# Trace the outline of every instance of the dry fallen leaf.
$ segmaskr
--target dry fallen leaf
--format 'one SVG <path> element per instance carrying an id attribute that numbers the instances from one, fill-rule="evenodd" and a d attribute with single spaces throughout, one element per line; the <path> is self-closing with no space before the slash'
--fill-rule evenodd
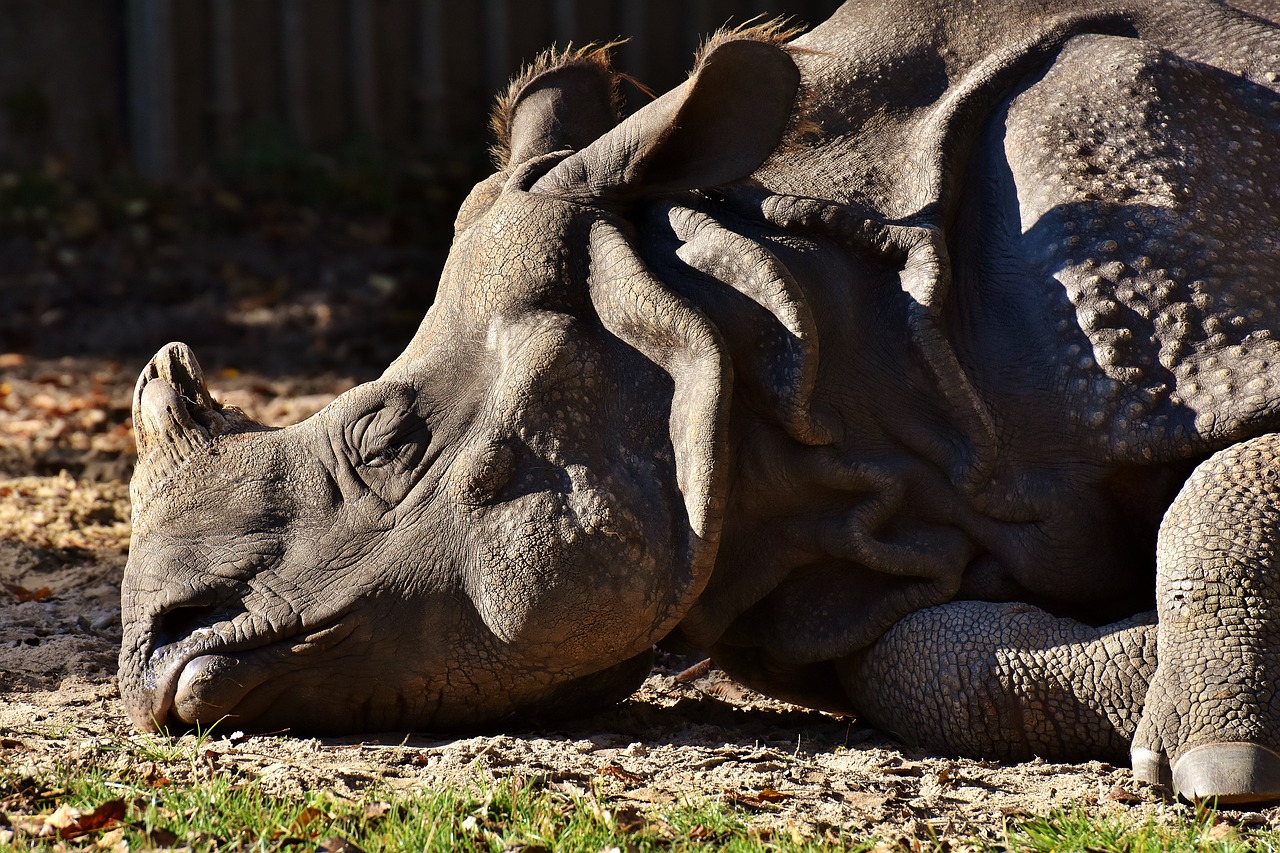
<path id="1" fill-rule="evenodd" d="M 89 813 L 78 816 L 67 825 L 59 827 L 59 834 L 61 838 L 66 839 L 74 838 L 97 831 L 110 828 L 123 821 L 126 815 L 127 807 L 123 799 L 114 799 L 105 802 Z"/>
<path id="2" fill-rule="evenodd" d="M 69 804 L 63 803 L 54 812 L 43 819 L 43 824 L 36 837 L 50 837 L 56 835 L 63 838 L 62 831 L 73 825 L 80 816 L 79 810 L 72 808 Z"/>
<path id="3" fill-rule="evenodd" d="M 632 807 L 625 806 L 612 811 L 612 822 L 615 829 L 623 833 L 634 833 L 644 829 L 649 824 L 640 811 Z"/>
<path id="4" fill-rule="evenodd" d="M 872 791 L 847 791 L 841 797 L 844 802 L 857 809 L 873 810 L 881 808 L 893 798 L 890 794 Z"/>
<path id="5" fill-rule="evenodd" d="M 322 811 L 314 807 L 309 806 L 303 809 L 295 818 L 292 825 L 292 830 L 303 831 L 309 825 L 325 815 Z"/>
<path id="6" fill-rule="evenodd" d="M 1218 822 L 1201 833 L 1200 840 L 1203 843 L 1213 843 L 1222 842 L 1237 835 L 1235 828 L 1229 824 L 1224 822 Z"/>
<path id="7" fill-rule="evenodd" d="M 111 851 L 111 853 L 129 853 L 129 843 L 124 837 L 124 827 L 118 827 L 103 834 L 96 842 L 94 846 L 98 849 Z"/>
<path id="8" fill-rule="evenodd" d="M 167 848 L 175 846 L 179 839 L 177 834 L 169 830 L 162 827 L 154 827 L 147 832 L 147 839 L 154 846 L 162 848 Z"/>
<path id="9" fill-rule="evenodd" d="M 30 590 L 16 584 L 4 583 L 3 587 L 18 603 L 33 602 L 41 602 L 49 598 L 52 594 L 51 589 L 47 586 L 34 590 Z"/>
<path id="10" fill-rule="evenodd" d="M 171 780 L 162 773 L 155 762 L 152 762 L 143 777 L 143 782 L 149 787 L 155 788 L 164 787 L 171 784 Z"/>
<path id="11" fill-rule="evenodd" d="M 743 792 L 730 789 L 725 789 L 724 798 L 730 803 L 756 810 L 775 810 L 779 809 L 778 803 L 790 798 L 791 794 L 783 793 L 771 788 L 765 788 L 756 793 Z"/>
<path id="12" fill-rule="evenodd" d="M 1106 799 L 1124 804 L 1135 804 L 1140 803 L 1144 800 L 1140 794 L 1130 791 L 1119 785 L 1117 785 L 1106 795 Z"/>
<path id="13" fill-rule="evenodd" d="M 690 829 L 688 833 L 688 838 L 693 841 L 702 841 L 714 839 L 717 834 L 702 824 L 698 824 Z"/>
<path id="14" fill-rule="evenodd" d="M 627 770 L 616 763 L 611 763 L 603 766 L 597 771 L 598 775 L 610 776 L 618 779 L 629 785 L 637 785 L 644 781 L 642 776 Z"/>

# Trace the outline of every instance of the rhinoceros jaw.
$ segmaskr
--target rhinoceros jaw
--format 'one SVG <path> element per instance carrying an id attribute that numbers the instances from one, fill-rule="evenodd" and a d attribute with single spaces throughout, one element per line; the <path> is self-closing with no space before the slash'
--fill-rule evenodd
<path id="1" fill-rule="evenodd" d="M 281 665 L 299 657 L 319 654 L 334 647 L 350 636 L 358 625 L 354 619 L 340 618 L 338 620 L 304 634 L 281 637 L 253 647 L 200 648 L 198 641 L 192 649 L 195 655 L 184 655 L 185 662 L 174 668 L 166 682 L 165 695 L 156 694 L 165 715 L 190 725 L 211 725 L 223 719 L 238 720 L 236 708 L 253 691 L 279 675 Z"/>
<path id="2" fill-rule="evenodd" d="M 170 702 L 171 713 L 184 723 L 195 725 L 211 725 L 230 716 L 229 712 L 233 703 L 223 704 L 211 700 L 206 696 L 210 691 L 204 689 L 204 684 L 215 684 L 220 680 L 232 675 L 238 664 L 236 658 L 220 655 L 201 655 L 187 662 L 179 673 Z"/>
<path id="3" fill-rule="evenodd" d="M 355 630 L 356 624 L 354 620 L 347 619 L 314 631 L 293 642 L 290 646 L 290 652 L 296 655 L 309 655 L 326 651 L 348 637 Z"/>

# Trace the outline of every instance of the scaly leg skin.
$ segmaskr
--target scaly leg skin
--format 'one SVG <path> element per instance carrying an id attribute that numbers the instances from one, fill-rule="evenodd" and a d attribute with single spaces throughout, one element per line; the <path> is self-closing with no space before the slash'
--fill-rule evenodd
<path id="1" fill-rule="evenodd" d="M 1104 759 L 1122 762 L 1142 713 L 1143 698 L 1156 668 L 1156 635 L 1154 611 L 1099 628 L 1056 617 L 1030 605 L 963 601 L 918 611 L 899 622 L 870 649 L 844 661 L 839 669 L 843 687 L 866 720 L 909 743 L 938 751 L 1016 761 L 1039 756 L 1062 760 Z"/>
<path id="2" fill-rule="evenodd" d="M 1276 564 L 1280 530 L 1280 436 L 1273 434 L 1241 443 L 1216 454 L 1196 468 L 1167 512 L 1160 530 L 1157 557 L 1158 666 L 1133 745 L 1134 772 L 1152 781 L 1169 781 L 1187 799 L 1248 804 L 1280 800 L 1280 698 L 1275 687 L 1280 676 L 1280 565 Z"/>

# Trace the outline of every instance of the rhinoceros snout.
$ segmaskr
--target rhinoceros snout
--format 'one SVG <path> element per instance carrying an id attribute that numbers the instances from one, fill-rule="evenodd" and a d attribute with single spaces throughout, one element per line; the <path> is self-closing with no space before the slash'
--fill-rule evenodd
<path id="1" fill-rule="evenodd" d="M 220 621 L 218 617 L 220 609 L 211 605 L 186 605 L 175 607 L 161 614 L 154 620 L 155 626 L 154 631 L 155 643 L 158 648 L 169 646 L 191 636 L 196 631 L 201 628 L 206 628 Z"/>
<path id="2" fill-rule="evenodd" d="M 122 658 L 121 689 L 132 720 L 140 729 L 154 731 L 171 726 L 212 725 L 221 721 L 244 727 L 265 714 L 276 713 L 283 697 L 287 702 L 292 676 L 312 668 L 355 633 L 359 621 L 350 615 L 338 616 L 316 627 L 271 625 L 269 621 L 245 611 L 232 616 L 224 605 L 183 605 L 154 616 L 150 622 L 150 640 L 133 643 L 149 650 L 136 657 Z M 319 718 L 314 722 L 323 728 L 328 722 Z M 313 715 L 322 709 L 312 708 Z"/>

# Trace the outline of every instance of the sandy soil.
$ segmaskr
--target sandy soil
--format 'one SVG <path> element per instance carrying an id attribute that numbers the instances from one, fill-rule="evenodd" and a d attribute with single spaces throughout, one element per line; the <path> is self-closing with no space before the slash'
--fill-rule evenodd
<path id="1" fill-rule="evenodd" d="M 598 786 L 618 803 L 644 811 L 688 796 L 723 799 L 739 806 L 753 821 L 812 834 L 839 827 L 884 837 L 999 836 L 1008 821 L 1081 803 L 1094 813 L 1122 812 L 1136 819 L 1186 817 L 1188 809 L 1133 781 L 1127 770 L 1100 763 L 1007 765 L 927 755 L 904 748 L 852 720 L 784 705 L 738 686 L 716 670 L 680 675 L 697 660 L 665 657 L 638 693 L 612 711 L 558 729 L 443 739 L 404 733 L 335 740 L 235 736 L 208 740 L 201 756 L 211 767 L 286 794 L 325 787 L 351 797 L 378 784 L 403 792 L 518 774 L 577 791 Z M 0 760 L 36 777 L 56 766 L 101 763 L 104 748 L 131 736 L 113 678 L 120 628 L 118 586 L 128 546 L 129 401 L 136 365 L 94 359 L 44 359 L 0 354 L 0 745 Z M 225 369 L 211 376 L 216 397 L 230 400 L 266 422 L 285 423 L 304 417 L 356 381 L 333 373 L 304 380 Z M 1280 824 L 1280 813 L 1248 817 L 1248 821 Z"/>

